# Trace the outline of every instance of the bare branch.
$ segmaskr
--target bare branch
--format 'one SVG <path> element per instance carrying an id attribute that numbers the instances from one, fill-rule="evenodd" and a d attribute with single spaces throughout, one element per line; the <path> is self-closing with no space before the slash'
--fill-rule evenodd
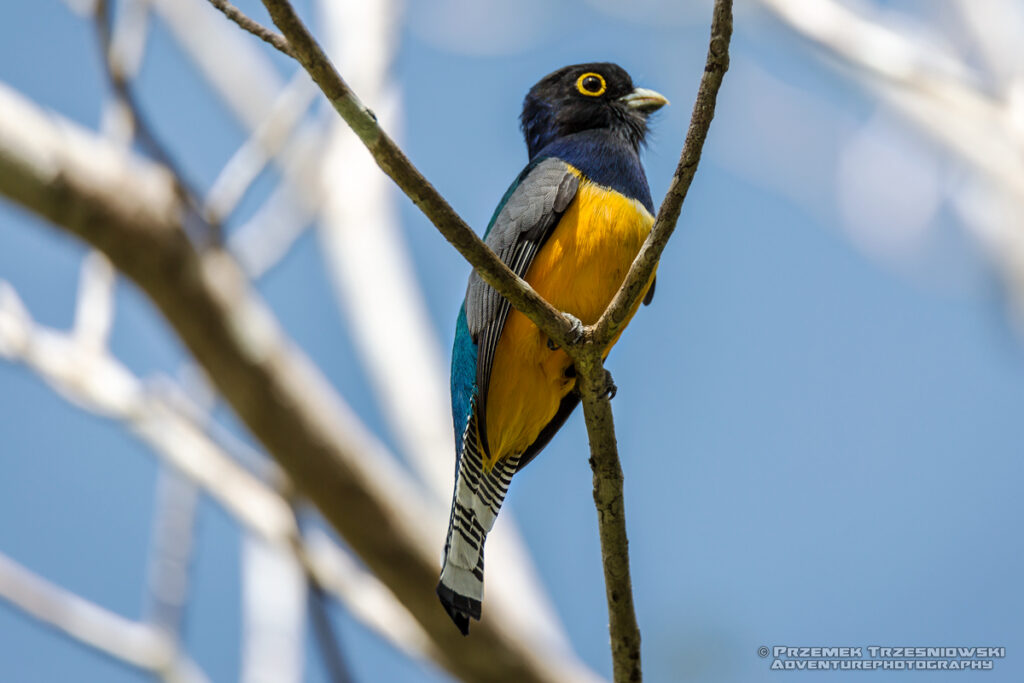
<path id="1" fill-rule="evenodd" d="M 332 683 L 352 683 L 352 677 L 341 651 L 338 634 L 331 621 L 327 603 L 327 597 L 322 587 L 314 583 L 310 585 L 309 596 L 311 614 L 315 633 L 326 669 L 329 673 L 329 677 Z"/>
<path id="2" fill-rule="evenodd" d="M 249 32 L 271 45 L 288 56 L 293 56 L 290 46 L 286 38 L 250 18 L 239 9 L 226 0 L 209 0 L 210 3 L 244 30 Z"/>
<path id="3" fill-rule="evenodd" d="M 193 543 L 199 490 L 195 483 L 178 471 L 162 466 L 159 472 L 149 555 L 147 621 L 174 643 L 179 643 L 184 610 L 188 595 L 190 566 L 194 547 Z"/>
<path id="4" fill-rule="evenodd" d="M 432 511 L 307 359 L 284 336 L 268 309 L 252 292 L 236 263 L 220 249 L 197 253 L 184 233 L 181 219 L 185 209 L 166 170 L 113 149 L 69 123 L 46 116 L 7 89 L 0 86 L 0 193 L 98 247 L 148 294 L 243 421 L 368 566 L 406 606 L 432 640 L 442 664 L 461 678 L 495 681 L 568 681 L 590 678 L 574 661 L 549 656 L 528 634 L 513 633 L 494 609 L 468 642 L 449 625 L 432 592 L 437 573 L 436 540 L 443 537 L 443 519 Z"/>
<path id="5" fill-rule="evenodd" d="M 247 130 L 253 131 L 268 117 L 284 83 L 268 53 L 235 27 L 223 21 L 220 13 L 210 6 L 208 0 L 147 0 L 169 30 L 186 56 L 193 62 L 199 73 Z"/>
<path id="6" fill-rule="evenodd" d="M 1019 26 L 1024 19 L 1018 2 L 971 3 L 964 0 L 954 3 L 976 38 L 973 48 L 991 73 L 986 78 L 957 54 L 926 38 L 927 33 L 899 31 L 865 10 L 831 0 L 759 0 L 785 24 L 836 59 L 828 62 L 879 96 L 882 101 L 973 169 L 979 178 L 962 184 L 954 193 L 953 204 L 1002 271 L 1014 300 L 1016 319 L 1024 321 L 1024 244 L 1020 227 L 1024 206 L 1024 141 L 1022 81 L 1015 77 L 1024 54 L 1019 49 Z"/>
<path id="7" fill-rule="evenodd" d="M 380 582 L 347 556 L 326 534 L 314 528 L 300 539 L 288 502 L 270 487 L 291 488 L 279 473 L 268 477 L 273 482 L 265 486 L 240 470 L 223 448 L 247 461 L 254 457 L 234 436 L 204 433 L 219 430 L 215 422 L 207 424 L 198 407 L 186 403 L 180 389 L 165 382 L 147 382 L 143 389 L 139 380 L 110 382 L 111 377 L 130 375 L 105 350 L 93 353 L 91 344 L 75 331 L 69 336 L 34 323 L 11 286 L 0 280 L 0 356 L 26 364 L 63 395 L 87 411 L 119 419 L 172 468 L 202 487 L 254 536 L 275 547 L 291 550 L 310 579 L 343 602 L 352 614 L 410 656 L 438 658 L 426 635 L 408 612 Z M 180 572 L 174 569 L 183 567 L 181 547 L 181 514 L 172 515 L 177 522 L 168 527 L 163 515 L 169 503 L 177 507 L 179 495 L 162 487 L 158 496 L 158 516 L 153 553 L 162 562 L 172 555 L 170 573 L 163 566 L 151 565 L 152 621 L 163 633 L 173 632 L 176 607 L 166 608 L 180 599 Z M 91 279 L 95 261 L 89 257 L 83 265 L 83 280 Z M 81 348 L 93 359 L 86 367 L 81 361 Z M 283 523 L 273 523 L 271 510 L 277 510 Z M 110 385 L 129 386 L 126 390 L 111 392 Z M 173 547 L 167 554 L 168 540 Z"/>
<path id="8" fill-rule="evenodd" d="M 143 389 L 139 380 L 110 382 L 110 378 L 130 374 L 106 353 L 96 354 L 85 370 L 78 349 L 83 342 L 78 334 L 65 335 L 34 323 L 12 287 L 0 280 L 0 356 L 26 364 L 63 395 L 85 410 L 120 420 L 172 468 L 200 486 L 253 535 L 274 546 L 291 550 L 311 579 L 346 604 L 351 613 L 411 656 L 435 656 L 422 629 L 387 589 L 349 557 L 325 534 L 315 529 L 299 539 L 288 502 L 272 489 L 240 470 L 223 448 L 248 460 L 252 457 L 234 437 L 204 433 L 196 427 L 216 431 L 216 424 L 201 424 L 196 406 L 184 405 L 180 389 L 164 386 L 164 382 L 147 382 Z M 180 593 L 173 573 L 160 571 L 150 571 L 154 598 L 153 623 L 164 631 L 177 619 L 162 616 L 166 594 Z M 166 541 L 172 537 L 176 548 L 182 539 L 178 531 L 155 533 L 154 554 L 165 558 Z M 176 503 L 180 495 L 160 489 L 158 513 L 166 511 L 163 501 Z M 279 474 L 270 478 L 280 487 L 291 489 Z M 173 564 L 180 568 L 182 553 L 175 550 Z M 130 386 L 125 390 L 111 392 L 111 385 Z M 82 273 L 92 270 L 87 261 Z M 159 518 L 157 527 L 166 528 Z"/>
<path id="9" fill-rule="evenodd" d="M 273 157 L 279 154 L 312 102 L 317 90 L 304 71 L 298 70 L 276 99 L 269 114 L 222 168 L 206 196 L 205 213 L 219 221 L 227 220 L 252 184 Z"/>
<path id="10" fill-rule="evenodd" d="M 100 252 L 92 251 L 86 255 L 83 262 L 80 277 L 79 294 L 76 304 L 73 332 L 77 345 L 94 353 L 98 353 L 105 348 L 113 321 L 115 273 L 108 259 Z"/>
<path id="11" fill-rule="evenodd" d="M 630 574 L 623 491 L 623 474 L 618 453 L 609 393 L 613 391 L 610 376 L 603 366 L 603 354 L 620 331 L 630 312 L 634 310 L 652 278 L 659 258 L 673 231 L 689 186 L 694 176 L 714 113 L 717 94 L 729 61 L 728 51 L 732 30 L 732 0 L 715 0 L 708 56 L 680 160 L 651 233 L 633 263 L 621 287 L 597 323 L 587 330 L 583 346 L 571 351 L 575 362 L 590 446 L 595 505 L 597 509 L 608 607 L 614 678 L 615 683 L 641 681 L 641 638 L 635 614 Z"/>
<path id="12" fill-rule="evenodd" d="M 693 179 L 714 114 L 718 91 L 729 65 L 729 47 L 732 31 L 732 0 L 716 0 L 713 12 L 710 43 L 704 72 L 701 79 L 682 153 L 665 198 L 662 203 L 652 230 L 633 263 L 620 289 L 591 332 L 591 339 L 604 349 L 618 335 L 630 311 L 634 310 L 652 278 L 661 255 L 675 228 L 686 194 Z"/>
<path id="13" fill-rule="evenodd" d="M 55 628 L 73 639 L 127 664 L 156 673 L 165 680 L 186 683 L 204 683 L 208 680 L 195 664 L 186 658 L 178 657 L 173 643 L 161 632 L 150 626 L 127 619 L 43 579 L 0 553 L 0 598 L 40 621 Z"/>
<path id="14" fill-rule="evenodd" d="M 367 147 L 380 167 L 420 209 L 442 234 L 473 266 L 482 278 L 554 340 L 565 347 L 575 343 L 579 340 L 569 320 L 537 294 L 523 279 L 515 275 L 482 241 L 417 169 L 379 125 L 373 113 L 363 105 L 341 77 L 287 0 L 263 0 L 274 22 L 289 40 L 295 57 L 307 70 L 341 116 Z"/>
<path id="15" fill-rule="evenodd" d="M 104 70 L 115 97 L 124 111 L 130 114 L 133 131 L 141 143 L 154 158 L 172 172 L 176 191 L 182 198 L 208 233 L 199 237 L 218 243 L 222 242 L 221 227 L 219 223 L 203 215 L 198 193 L 172 155 L 159 139 L 148 119 L 144 114 L 131 85 L 131 80 L 140 63 L 144 50 L 144 42 L 140 43 L 133 54 L 122 56 L 115 52 L 115 37 L 111 28 L 110 0 L 97 0 L 94 19 Z M 148 8 L 144 3 L 130 5 L 134 10 L 136 27 L 122 21 L 122 32 L 143 32 Z M 121 39 L 120 43 L 124 46 L 125 40 Z M 140 61 L 131 62 L 132 58 Z"/>
<path id="16" fill-rule="evenodd" d="M 251 534 L 245 534 L 242 543 L 241 565 L 242 579 L 242 644 L 240 682 L 245 683 L 299 683 L 303 680 L 305 628 L 307 612 L 307 587 L 302 567 L 287 545 L 271 544 Z"/>

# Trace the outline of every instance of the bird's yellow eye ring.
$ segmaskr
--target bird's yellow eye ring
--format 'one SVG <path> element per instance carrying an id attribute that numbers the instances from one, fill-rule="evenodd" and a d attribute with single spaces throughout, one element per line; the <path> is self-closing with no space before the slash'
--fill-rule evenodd
<path id="1" fill-rule="evenodd" d="M 579 76 L 576 82 L 576 88 L 582 94 L 587 96 L 596 97 L 605 93 L 607 86 L 604 77 L 597 73 L 593 72 L 586 72 Z"/>

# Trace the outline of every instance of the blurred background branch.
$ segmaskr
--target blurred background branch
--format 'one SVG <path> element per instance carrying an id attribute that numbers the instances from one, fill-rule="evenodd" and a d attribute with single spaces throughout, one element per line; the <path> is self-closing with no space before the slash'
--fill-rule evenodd
<path id="1" fill-rule="evenodd" d="M 193 662 L 179 653 L 173 639 L 154 625 L 132 621 L 115 614 L 39 577 L 0 553 L 0 597 L 34 618 L 59 630 L 71 638 L 125 663 L 156 674 L 162 680 L 171 683 L 205 683 L 209 680 Z"/>
<path id="2" fill-rule="evenodd" d="M 380 609 L 378 594 L 366 580 L 361 580 L 362 591 L 349 590 L 353 580 L 339 578 L 337 553 L 327 553 L 321 543 L 317 559 L 306 554 L 303 543 L 295 541 L 296 532 L 289 507 L 244 470 L 232 464 L 232 459 L 221 451 L 220 444 L 204 432 L 196 417 L 208 412 L 181 398 L 182 391 L 170 388 L 176 399 L 170 403 L 149 389 L 108 354 L 102 341 L 111 321 L 112 270 L 104 258 L 95 256 L 84 268 L 80 300 L 80 343 L 58 333 L 40 328 L 32 323 L 12 288 L 6 285 L 4 290 L 7 356 L 22 360 L 39 371 L 60 391 L 101 414 L 122 419 L 139 435 L 184 472 L 194 478 L 241 519 L 282 548 L 300 550 L 294 562 L 312 572 L 333 568 L 334 574 L 316 578 L 316 585 L 324 587 L 351 604 L 354 614 L 366 616 L 369 622 L 387 633 L 390 629 L 388 614 L 406 614 L 404 610 Z M 147 170 L 139 160 L 127 162 L 136 169 L 125 173 L 124 162 L 113 150 L 104 150 L 97 140 L 89 140 L 85 133 L 66 123 L 60 123 L 60 133 L 53 127 L 53 120 L 46 120 L 12 94 L 6 95 L 10 114 L 0 138 L 7 141 L 0 164 L 4 164 L 4 193 L 37 209 L 44 207 L 51 219 L 80 231 L 79 235 L 96 240 L 115 254 L 122 268 L 126 258 L 143 268 L 132 250 L 152 239 L 146 250 L 149 258 L 160 260 L 186 258 L 177 268 L 187 271 L 196 267 L 210 271 L 207 277 L 224 278 L 214 274 L 225 267 L 232 268 L 224 255 L 210 255 L 193 266 L 187 265 L 189 248 L 176 241 L 175 232 L 181 230 L 172 217 L 181 209 L 161 185 L 161 170 Z M 417 635 L 417 627 L 410 625 L 399 628 L 405 640 L 396 644 L 407 651 L 431 655 L 445 666 L 480 672 L 503 670 L 499 677 L 524 675 L 541 680 L 587 679 L 591 676 L 572 662 L 552 610 L 546 606 L 538 585 L 528 568 L 529 560 L 520 546 L 504 564 L 511 579 L 504 590 L 509 597 L 503 601 L 497 596 L 494 623 L 501 623 L 502 601 L 511 615 L 509 626 L 528 636 L 535 646 L 515 645 L 522 652 L 531 651 L 530 655 L 517 655 L 512 659 L 518 663 L 510 667 L 499 659 L 476 657 L 472 663 L 459 662 L 461 656 L 456 650 L 440 656 L 443 645 L 425 643 L 436 638 Z M 272 158 L 283 164 L 291 186 L 308 186 L 301 168 L 316 167 L 320 164 L 312 147 L 289 147 L 285 140 L 299 138 L 294 132 L 310 101 L 309 80 L 299 75 L 276 96 L 259 119 L 252 118 L 254 133 L 228 163 L 208 195 L 204 212 L 218 220 L 229 217 L 248 188 Z M 183 508 L 173 512 L 161 508 L 160 515 L 171 515 L 157 524 L 152 563 L 153 616 L 172 639 L 180 623 L 180 610 L 185 594 L 189 548 L 187 526 L 189 493 L 187 487 L 176 486 Z M 284 655 L 285 649 L 264 646 L 270 635 L 263 623 L 293 624 L 278 640 L 282 647 L 302 642 L 301 629 L 305 613 L 305 599 L 278 604 L 276 617 L 265 618 L 255 603 L 245 611 L 252 616 L 248 642 L 255 643 L 245 648 L 247 663 L 253 657 L 265 656 L 268 649 L 278 651 L 283 668 L 276 680 L 301 676 L 301 668 L 295 669 L 296 655 Z M 125 74 L 135 72 L 143 51 L 141 46 L 133 52 L 132 68 L 121 66 L 112 54 L 118 33 L 102 32 L 113 82 L 121 96 L 118 102 L 131 116 L 126 121 L 141 121 L 137 106 L 130 97 Z M 271 332 L 267 325 L 272 323 L 241 300 L 233 302 L 234 333 L 243 336 L 256 334 L 245 344 L 274 345 L 266 335 Z M 242 247 L 240 252 L 249 254 L 248 269 L 255 277 L 266 271 L 285 253 L 298 228 L 291 227 L 287 236 L 274 240 L 263 234 L 249 240 L 248 244 L 282 244 L 267 255 L 256 255 L 255 249 Z M 382 453 L 378 447 L 370 446 L 365 459 L 371 451 L 379 473 L 377 485 L 394 491 L 415 489 L 412 481 L 402 485 L 394 465 L 390 465 L 391 474 L 386 475 L 380 470 Z M 48 180 L 40 164 L 57 163 L 65 189 L 60 200 L 45 196 Z M 432 482 L 433 514 L 439 529 L 443 523 L 443 505 L 437 495 L 441 474 L 435 469 L 426 473 L 427 480 Z M 245 585 L 264 585 L 253 583 L 273 565 L 258 559 L 269 555 L 255 551 L 246 555 L 245 567 L 252 563 L 254 573 Z M 437 414 L 420 418 L 418 404 L 406 403 L 404 408 L 412 417 L 407 421 L 395 420 L 398 425 L 424 425 Z M 372 194 L 362 201 L 363 211 L 379 210 L 386 216 L 388 199 Z M 128 214 L 115 215 L 125 208 L 132 214 L 134 238 L 124 239 L 126 235 L 114 236 Z M 149 194 L 146 207 L 156 222 L 147 226 L 148 219 L 129 207 L 133 200 Z M 439 354 L 435 354 L 420 363 L 414 379 L 424 372 L 440 366 Z M 433 446 L 431 452 L 436 456 L 446 435 L 436 424 L 431 426 Z M 228 89 L 248 105 L 260 94 L 242 93 L 236 82 Z M 179 295 L 188 296 L 189 285 L 179 284 L 166 292 L 172 300 Z M 435 381 L 426 389 L 436 394 L 429 397 L 431 402 L 444 394 L 443 383 Z M 91 210 L 97 218 L 103 214 L 104 233 L 89 227 Z M 404 443 L 414 455 L 425 447 L 416 436 Z M 398 247 L 386 243 L 374 252 L 380 260 Z M 384 335 L 367 316 L 362 319 L 370 335 Z M 107 27 L 106 5 L 102 2 L 98 7 L 97 20 Z M 326 400 L 308 415 L 305 420 L 319 420 L 315 413 L 337 400 Z M 76 157 L 74 150 L 76 144 L 96 152 L 86 157 Z M 139 177 L 148 178 L 148 190 L 130 189 Z M 201 344 L 216 356 L 231 350 L 213 351 L 204 329 Z M 244 666 L 244 671 L 263 672 L 268 668 L 258 662 Z M 424 466 L 437 460 L 427 455 L 417 455 L 413 460 Z M 74 202 L 82 200 L 93 203 L 84 216 Z M 401 499 L 408 510 L 416 507 L 413 496 L 406 494 Z M 425 544 L 433 537 L 422 528 L 415 536 Z M 422 564 L 430 573 L 430 584 L 435 580 L 433 559 Z M 417 299 L 407 304 L 411 319 L 415 322 Z M 512 643 L 506 634 L 494 632 L 497 643 Z M 118 192 L 123 194 L 120 207 L 108 204 Z M 431 334 L 421 322 L 421 338 L 428 342 Z M 360 607 L 375 599 L 379 607 L 371 611 Z M 233 244 L 238 248 L 247 232 L 239 231 Z M 223 288 L 226 283 L 209 281 L 204 287 Z M 510 530 L 508 548 L 516 548 L 515 534 Z M 317 130 L 318 123 L 306 126 L 306 136 Z M 347 448 L 354 456 L 360 447 L 352 443 Z M 34 156 L 25 154 L 24 143 L 31 145 Z M 423 515 L 414 515 L 399 524 L 408 524 L 411 519 L 424 519 Z M 239 295 L 223 290 L 221 295 L 233 299 Z M 547 673 L 541 673 L 549 666 L 544 657 L 556 666 Z M 131 133 L 121 133 L 122 148 Z M 380 539 L 390 545 L 399 540 L 388 537 Z M 346 488 L 335 484 L 331 496 Z M 340 576 L 359 577 L 350 569 Z M 305 199 L 307 206 L 315 206 L 316 199 Z M 241 355 L 257 351 L 257 355 L 267 352 L 252 348 Z M 174 8 L 181 19 L 184 5 Z M 166 300 L 165 304 L 177 309 L 182 306 Z M 171 192 L 181 197 L 191 197 L 191 193 Z M 411 283 L 405 283 L 405 291 L 415 291 Z M 222 368 L 221 364 L 214 367 L 213 379 Z M 342 218 L 333 218 L 333 225 L 339 225 Z M 353 241 L 354 231 L 348 231 L 348 240 Z M 194 316 L 197 311 L 193 306 L 187 315 Z M 165 391 L 172 383 L 161 381 Z M 361 516 L 351 513 L 347 518 L 353 520 Z M 334 240 L 339 251 L 343 241 Z M 168 176 L 175 184 L 176 172 Z M 31 187 L 35 181 L 42 181 L 43 185 Z M 25 135 L 27 129 L 35 130 L 35 134 Z M 422 595 L 431 596 L 430 590 L 423 590 Z M 336 414 L 333 423 L 343 422 Z M 422 607 L 418 618 L 425 619 Z M 271 226 L 270 221 L 262 220 L 263 225 Z M 206 267 L 199 264 L 209 258 Z M 194 36 L 196 32 L 193 27 L 188 31 Z M 289 449 L 296 447 L 292 438 Z M 255 78 L 246 83 L 260 83 Z M 308 383 L 302 391 L 310 391 Z M 98 160 L 101 165 L 89 165 Z M 128 25 L 124 19 L 119 25 Z M 116 179 L 111 185 L 103 184 Z M 178 409 L 187 406 L 183 413 Z"/>
<path id="3" fill-rule="evenodd" d="M 739 5 L 729 80 L 688 209 L 664 259 L 654 307 L 644 310 L 612 356 L 620 396 L 615 415 L 626 460 L 635 594 L 649 679 L 750 682 L 767 676 L 753 649 L 780 631 L 816 644 L 822 634 L 914 634 L 924 644 L 991 638 L 1014 648 L 1023 552 L 1012 522 L 1020 517 L 1022 357 L 1004 322 L 1024 298 L 1021 166 L 1024 9 L 1016 0 L 763 1 Z M 136 135 L 131 108 L 107 91 L 103 64 L 112 52 L 155 133 L 193 181 L 200 214 L 220 223 L 246 292 L 261 300 L 344 396 L 339 430 L 356 434 L 394 499 L 408 496 L 427 530 L 421 565 L 436 565 L 452 471 L 444 351 L 467 268 L 383 179 L 300 68 L 228 22 L 207 0 L 109 0 L 111 38 L 103 61 L 96 59 L 96 0 L 12 4 L 0 36 L 0 184 L 26 201 L 0 204 L 0 516 L 1 678 L 134 680 L 142 675 L 200 681 L 256 678 L 265 664 L 283 680 L 328 681 L 304 588 L 322 585 L 341 652 L 355 680 L 442 681 L 456 667 L 421 622 L 301 498 L 290 476 L 231 414 L 215 383 L 100 251 L 41 229 L 37 215 L 75 222 L 72 200 L 78 190 L 179 232 L 173 177 L 130 153 L 158 158 Z M 523 159 L 515 118 L 523 93 L 540 75 L 568 62 L 608 58 L 681 104 L 704 61 L 709 0 L 697 3 L 578 1 L 303 2 L 295 4 L 353 86 L 470 225 L 482 226 Z M 594 509 L 579 448 L 584 425 L 577 419 L 517 481 L 489 547 L 488 619 L 551 664 L 549 680 L 594 680 L 610 674 Z M 645 162 L 655 196 L 663 193 L 689 112 L 677 105 L 659 112 Z M 129 234 L 106 245 L 140 271 L 182 278 L 182 259 L 163 260 Z M 459 641 L 480 668 L 502 666 L 483 645 Z M 118 226 L 117 214 L 89 215 L 100 237 Z M 236 0 L 238 7 L 269 27 L 259 1 Z M 1021 666 L 1011 657 L 996 664 L 1002 676 L 1020 678 Z M 29 175 L 60 189 L 45 195 Z M 259 599 L 278 580 L 281 594 Z M 222 273 L 212 257 L 203 273 Z"/>
<path id="4" fill-rule="evenodd" d="M 965 224 L 1002 271 L 1013 306 L 1009 312 L 1019 325 L 1024 325 L 1024 194 L 1024 46 L 1018 39 L 1024 29 L 1024 6 L 1012 0 L 977 2 L 965 0 L 933 5 L 931 12 L 917 16 L 868 4 L 829 0 L 760 0 L 761 4 L 796 33 L 811 42 L 837 70 L 871 92 L 894 113 L 942 146 L 973 173 L 950 188 L 951 202 Z M 943 28 L 956 26 L 952 39 L 943 37 Z"/>

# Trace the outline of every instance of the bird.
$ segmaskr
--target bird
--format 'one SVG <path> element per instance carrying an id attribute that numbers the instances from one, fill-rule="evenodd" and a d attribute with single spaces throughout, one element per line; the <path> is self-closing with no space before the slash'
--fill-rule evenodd
<path id="1" fill-rule="evenodd" d="M 596 322 L 618 289 L 654 222 L 654 206 L 640 157 L 650 114 L 669 103 L 659 92 L 634 86 L 630 75 L 615 63 L 599 62 L 567 66 L 545 76 L 526 93 L 520 118 L 529 161 L 500 200 L 484 235 L 484 242 L 515 272 L 556 308 L 565 313 L 577 328 Z M 483 595 L 483 555 L 485 538 L 491 530 L 513 475 L 536 457 L 580 403 L 571 358 L 473 271 L 457 318 L 451 369 L 451 396 L 456 449 L 455 483 L 437 596 L 459 631 L 468 636 L 470 619 L 480 620 Z M 642 299 L 650 304 L 655 285 L 653 274 Z"/>

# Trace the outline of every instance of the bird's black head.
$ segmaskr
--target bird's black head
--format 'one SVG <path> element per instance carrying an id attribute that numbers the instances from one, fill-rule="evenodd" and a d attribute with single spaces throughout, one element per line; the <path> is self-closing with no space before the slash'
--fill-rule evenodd
<path id="1" fill-rule="evenodd" d="M 665 97 L 656 92 L 642 88 L 635 88 L 628 73 L 618 65 L 611 63 L 589 63 L 565 67 L 548 75 L 531 88 L 524 101 L 521 124 L 531 158 L 549 143 L 563 136 L 590 129 L 608 129 L 621 136 L 637 149 L 646 135 L 648 115 L 668 103 Z"/>

